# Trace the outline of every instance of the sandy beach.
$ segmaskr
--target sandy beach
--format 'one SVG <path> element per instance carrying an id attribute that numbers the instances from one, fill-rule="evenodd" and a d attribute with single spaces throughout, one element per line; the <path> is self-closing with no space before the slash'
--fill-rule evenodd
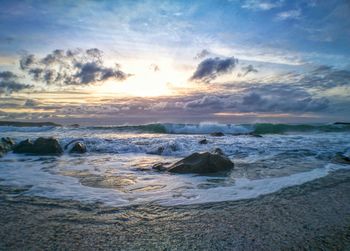
<path id="1" fill-rule="evenodd" d="M 27 197 L 18 195 L 23 191 L 10 187 L 1 186 L 0 221 L 0 250 L 7 250 L 196 250 L 350 250 L 350 171 L 337 171 L 327 176 L 302 185 L 284 189 L 279 192 L 254 199 L 229 202 L 200 204 L 187 206 L 165 207 L 150 204 L 146 205 L 118 208 L 107 207 L 99 204 L 84 204 L 74 201 L 55 200 L 37 197 Z"/>

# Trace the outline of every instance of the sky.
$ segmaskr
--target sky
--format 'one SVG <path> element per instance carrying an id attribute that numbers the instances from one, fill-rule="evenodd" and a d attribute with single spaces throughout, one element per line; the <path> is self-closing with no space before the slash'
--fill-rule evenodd
<path id="1" fill-rule="evenodd" d="M 260 122 L 289 123 L 350 121 L 350 2 L 346 0 L 273 0 L 149 1 L 90 1 L 86 0 L 66 1 L 32 1 L 0 0 L 0 120 L 37 121 L 52 121 L 65 124 L 133 124 L 163 122 L 188 123 L 208 122 L 229 123 L 256 123 Z"/>

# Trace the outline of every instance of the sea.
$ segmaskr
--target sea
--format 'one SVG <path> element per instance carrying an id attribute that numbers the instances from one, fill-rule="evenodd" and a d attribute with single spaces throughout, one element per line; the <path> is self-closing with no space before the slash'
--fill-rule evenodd
<path id="1" fill-rule="evenodd" d="M 74 200 L 83 203 L 95 203 L 107 206 L 118 207 L 145 204 L 156 204 L 164 206 L 184 205 L 249 199 L 276 192 L 284 188 L 302 184 L 325 176 L 332 172 L 342 169 L 350 169 L 350 165 L 339 163 L 333 160 L 337 153 L 350 154 L 350 125 L 342 124 L 271 124 L 267 123 L 251 124 L 230 124 L 210 123 L 188 124 L 156 123 L 157 124 L 112 126 L 83 126 L 79 127 L 59 126 L 24 127 L 0 126 L 0 137 L 10 137 L 17 142 L 27 139 L 34 140 L 39 137 L 56 137 L 63 148 L 73 140 L 84 142 L 88 151 L 83 154 L 69 154 L 70 144 L 62 156 L 39 156 L 9 153 L 0 159 L 0 185 L 22 188 L 21 196 L 35 196 L 65 200 Z M 223 174 L 200 175 L 196 174 L 175 174 L 153 170 L 151 166 L 160 162 L 173 163 L 195 152 L 212 151 L 219 147 L 234 163 L 235 167 L 231 172 Z M 225 133 L 223 137 L 211 136 L 215 132 Z M 207 139 L 207 144 L 199 144 L 201 139 Z"/>

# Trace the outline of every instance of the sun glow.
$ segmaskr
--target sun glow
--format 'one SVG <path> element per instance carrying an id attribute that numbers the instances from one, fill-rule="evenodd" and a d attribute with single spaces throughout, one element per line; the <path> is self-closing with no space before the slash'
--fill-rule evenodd
<path id="1" fill-rule="evenodd" d="M 108 81 L 101 86 L 95 87 L 95 94 L 109 94 L 124 96 L 134 96 L 147 97 L 173 95 L 176 94 L 176 88 L 185 86 L 188 78 L 188 74 L 176 68 L 172 60 L 168 59 L 162 59 L 160 60 L 156 60 L 152 62 L 144 60 L 133 60 L 128 62 L 123 65 L 123 70 L 128 73 L 132 74 L 129 78 L 122 82 Z"/>

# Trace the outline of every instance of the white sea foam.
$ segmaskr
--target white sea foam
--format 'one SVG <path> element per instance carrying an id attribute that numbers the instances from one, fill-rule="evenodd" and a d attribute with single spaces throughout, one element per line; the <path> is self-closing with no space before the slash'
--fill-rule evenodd
<path id="1" fill-rule="evenodd" d="M 201 123 L 199 124 L 166 124 L 165 127 L 167 132 L 170 133 L 174 133 L 195 134 L 207 134 L 217 132 L 221 132 L 225 133 L 234 134 L 248 133 L 253 131 L 253 127 L 249 127 L 240 125 L 229 124 L 211 123 Z"/>
<path id="2" fill-rule="evenodd" d="M 33 195 L 64 199 L 73 199 L 85 202 L 100 202 L 116 206 L 153 202 L 168 205 L 200 203 L 253 198 L 263 194 L 271 193 L 288 186 L 298 185 L 311 180 L 327 175 L 330 171 L 349 167 L 350 166 L 329 164 L 332 157 L 338 152 L 345 152 L 349 147 L 350 137 L 349 133 L 338 133 L 279 135 L 265 135 L 262 139 L 248 136 L 236 136 L 212 137 L 208 135 L 188 134 L 156 134 L 123 133 L 106 130 L 98 130 L 57 128 L 52 130 L 42 131 L 25 131 L 0 132 L 0 137 L 8 136 L 13 137 L 18 141 L 22 139 L 53 136 L 58 138 L 62 146 L 73 140 L 82 138 L 87 146 L 89 152 L 80 156 L 69 155 L 67 151 L 62 157 L 33 157 L 13 154 L 11 153 L 0 159 L 0 184 L 4 184 L 20 186 L 32 186 L 25 194 L 29 196 Z M 210 177 L 190 175 L 174 175 L 143 170 L 151 167 L 156 162 L 173 162 L 194 152 L 210 151 L 217 147 L 221 148 L 237 165 L 231 175 L 223 177 Z M 78 178 L 72 176 L 66 176 L 71 172 L 84 172 L 94 175 L 105 176 L 130 177 L 133 182 L 122 187 L 113 189 L 93 187 L 81 184 Z M 209 144 L 199 145 L 198 141 L 206 137 Z M 148 154 L 157 151 L 159 147 L 164 150 L 158 154 Z"/>
<path id="3" fill-rule="evenodd" d="M 89 203 L 100 202 L 112 206 L 121 206 L 154 202 L 163 205 L 179 205 L 238 200 L 242 199 L 255 198 L 261 195 L 272 193 L 286 187 L 297 185 L 325 176 L 332 171 L 350 168 L 348 165 L 328 164 L 324 167 L 280 177 L 270 177 L 252 180 L 246 178 L 222 177 L 213 177 L 190 175 L 175 175 L 164 173 L 132 171 L 128 168 L 130 156 L 124 156 L 124 158 L 109 158 L 104 160 L 99 157 L 90 157 L 84 162 L 83 157 L 77 160 L 70 157 L 63 157 L 65 160 L 34 157 L 18 157 L 13 154 L 9 154 L 2 161 L 0 176 L 2 185 L 12 185 L 31 188 L 23 194 L 30 196 L 40 196 L 59 199 L 70 199 Z M 87 170 L 88 167 L 93 174 L 101 175 L 115 171 L 117 175 L 133 175 L 137 178 L 135 184 L 125 186 L 123 190 L 91 187 L 81 184 L 78 178 L 60 175 L 61 170 Z M 80 165 L 74 163 L 82 161 Z M 214 178 L 216 182 L 212 182 Z"/>

